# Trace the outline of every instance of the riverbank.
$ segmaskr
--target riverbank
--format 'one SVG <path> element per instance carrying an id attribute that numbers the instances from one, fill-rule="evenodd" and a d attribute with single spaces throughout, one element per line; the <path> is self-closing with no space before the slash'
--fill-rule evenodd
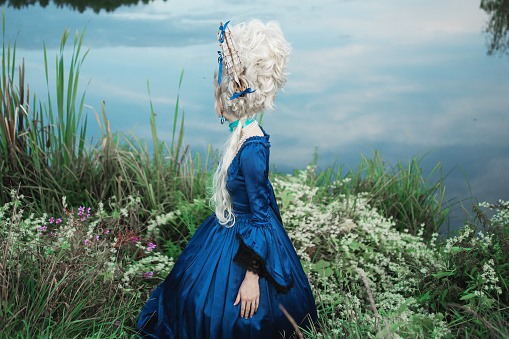
<path id="1" fill-rule="evenodd" d="M 344 189 L 352 181 L 343 179 L 324 186 L 316 185 L 317 177 L 312 167 L 290 175 L 273 175 L 272 180 L 280 205 L 285 226 L 310 280 L 319 312 L 322 333 L 304 333 L 306 338 L 440 337 L 505 337 L 509 334 L 507 305 L 509 293 L 507 286 L 509 242 L 509 203 L 501 202 L 499 206 L 489 206 L 500 211 L 490 220 L 478 209 L 477 224 L 470 223 L 455 236 L 445 240 L 434 232 L 428 240 L 424 236 L 424 225 L 414 236 L 409 229 L 398 231 L 396 219 L 383 216 L 382 211 L 372 207 L 373 195 L 363 192 L 353 194 Z M 12 190 L 11 200 L 0 209 L 2 311 L 0 321 L 3 338 L 31 337 L 92 338 L 133 338 L 137 316 L 152 290 L 167 276 L 181 251 L 196 229 L 211 212 L 204 196 L 190 201 L 182 199 L 170 213 L 154 213 L 144 224 L 140 222 L 141 199 L 129 196 L 120 203 L 113 197 L 97 206 L 70 206 L 65 197 L 59 202 L 67 212 L 63 214 L 25 214 L 30 207 L 21 202 L 25 199 Z M 485 226 L 487 230 L 474 235 L 474 226 Z"/>

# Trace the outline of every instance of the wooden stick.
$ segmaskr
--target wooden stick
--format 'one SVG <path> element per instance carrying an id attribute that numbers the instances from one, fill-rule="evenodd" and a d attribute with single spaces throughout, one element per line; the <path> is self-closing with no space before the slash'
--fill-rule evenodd
<path id="1" fill-rule="evenodd" d="M 280 304 L 279 303 L 279 307 L 290 322 L 295 330 L 296 335 L 301 339 L 304 339 L 303 335 L 295 320 L 293 318 L 284 307 Z"/>

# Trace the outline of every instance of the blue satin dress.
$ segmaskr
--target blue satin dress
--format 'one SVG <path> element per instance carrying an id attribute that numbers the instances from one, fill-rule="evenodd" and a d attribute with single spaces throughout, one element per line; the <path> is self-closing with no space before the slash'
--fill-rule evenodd
<path id="1" fill-rule="evenodd" d="M 160 339 L 179 338 L 191 339 L 196 338 L 226 339 L 273 338 L 289 337 L 294 331 L 289 321 L 278 307 L 280 303 L 301 327 L 308 327 L 317 320 L 317 312 L 311 288 L 294 248 L 282 224 L 273 189 L 268 179 L 269 165 L 269 136 L 264 131 L 264 136 L 249 137 L 239 149 L 228 170 L 227 184 L 236 218 L 233 227 L 223 227 L 213 213 L 199 228 L 181 254 L 167 278 L 154 290 L 139 316 L 137 327 L 140 338 L 156 338 Z M 252 318 L 245 319 L 240 316 L 241 304 L 233 306 L 246 273 L 247 269 L 259 275 L 259 307 Z"/>

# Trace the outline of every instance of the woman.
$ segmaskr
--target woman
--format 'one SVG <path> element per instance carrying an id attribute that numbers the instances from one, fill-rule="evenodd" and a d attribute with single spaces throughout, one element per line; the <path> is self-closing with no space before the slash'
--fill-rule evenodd
<path id="1" fill-rule="evenodd" d="M 271 338 L 289 337 L 295 331 L 279 306 L 283 306 L 301 327 L 311 327 L 317 316 L 312 291 L 294 248 L 283 226 L 272 187 L 268 179 L 269 165 L 269 137 L 253 118 L 256 113 L 272 108 L 276 93 L 286 82 L 286 65 L 291 49 L 277 23 L 271 21 L 265 25 L 256 19 L 246 24 L 242 23 L 229 29 L 228 23 L 221 25 L 218 35 L 222 50 L 214 81 L 216 110 L 221 122 L 229 121 L 231 135 L 225 145 L 223 157 L 214 176 L 212 201 L 216 212 L 198 228 L 165 281 L 155 289 L 141 313 L 137 326 L 141 337 L 160 338 Z"/>

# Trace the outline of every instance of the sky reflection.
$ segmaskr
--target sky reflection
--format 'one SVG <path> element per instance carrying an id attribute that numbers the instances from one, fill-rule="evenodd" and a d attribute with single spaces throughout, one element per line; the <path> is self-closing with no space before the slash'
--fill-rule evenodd
<path id="1" fill-rule="evenodd" d="M 303 167 L 311 160 L 314 147 L 318 147 L 321 167 L 326 167 L 336 161 L 354 167 L 359 163 L 360 154 L 371 155 L 371 149 L 379 149 L 384 159 L 393 164 L 399 159 L 406 161 L 416 154 L 422 155 L 434 148 L 438 148 L 426 157 L 423 165 L 428 172 L 440 161 L 444 163 L 444 174 L 457 167 L 446 180 L 448 197 L 468 197 L 468 186 L 459 164 L 468 178 L 472 192 L 479 200 L 494 202 L 499 199 L 509 200 L 509 122 L 507 116 L 509 108 L 509 63 L 507 58 L 487 57 L 483 30 L 487 17 L 474 0 L 384 1 L 310 1 L 259 1 L 246 3 L 207 1 L 190 2 L 162 1 L 120 9 L 112 13 L 76 12 L 51 6 L 43 9 L 36 5 L 22 10 L 6 9 L 7 37 L 17 37 L 18 57 L 25 56 L 27 64 L 27 78 L 31 89 L 40 94 L 46 94 L 43 63 L 42 40 L 47 44 L 50 58 L 56 54 L 64 27 L 70 27 L 72 31 L 86 29 L 84 45 L 92 49 L 83 66 L 82 87 L 91 76 L 86 103 L 99 111 L 101 101 L 105 100 L 112 128 L 125 131 L 137 125 L 135 135 L 141 138 L 150 138 L 147 78 L 150 82 L 151 98 L 157 114 L 158 132 L 161 138 L 169 140 L 180 71 L 186 66 L 180 98 L 186 115 L 185 142 L 199 150 L 211 143 L 217 148 L 226 135 L 226 128 L 218 123 L 213 111 L 212 76 L 217 63 L 217 30 L 220 21 L 230 20 L 233 24 L 253 18 L 279 21 L 294 50 L 288 70 L 291 74 L 284 93 L 278 95 L 276 112 L 265 116 L 264 127 L 271 136 L 272 148 L 271 160 L 280 171 Z M 87 109 L 89 116 L 89 135 L 99 135 L 93 110 Z"/>

